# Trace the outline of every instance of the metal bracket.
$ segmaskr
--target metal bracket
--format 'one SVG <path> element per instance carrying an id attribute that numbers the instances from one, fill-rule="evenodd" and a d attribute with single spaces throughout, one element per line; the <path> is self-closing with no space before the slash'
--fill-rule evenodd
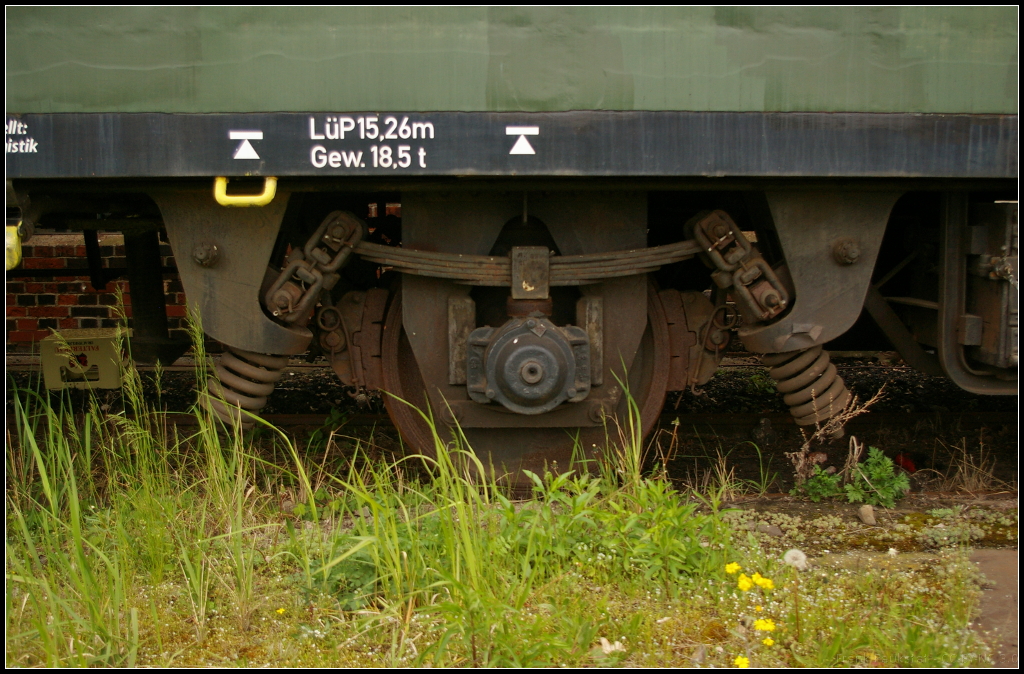
<path id="1" fill-rule="evenodd" d="M 864 308 L 883 332 L 908 365 L 922 372 L 935 376 L 943 376 L 944 373 L 935 355 L 927 353 L 917 341 L 877 289 L 877 287 L 871 287 L 868 292 L 865 299 Z"/>
<path id="2" fill-rule="evenodd" d="M 219 205 L 231 207 L 260 207 L 265 206 L 272 202 L 276 193 L 277 177 L 264 177 L 264 188 L 262 193 L 254 195 L 228 195 L 226 190 L 228 181 L 227 177 L 216 177 L 214 187 L 214 197 Z"/>
<path id="3" fill-rule="evenodd" d="M 771 353 L 803 350 L 834 339 L 848 330 L 859 316 L 871 282 L 871 276 L 892 207 L 902 193 L 894 192 L 771 192 L 766 194 L 775 228 L 786 259 L 786 266 L 792 282 L 792 297 L 789 311 L 770 324 L 748 324 L 739 329 L 739 336 L 748 350 L 763 353 Z M 855 232 L 859 252 L 855 263 L 838 263 L 833 252 L 837 241 L 848 239 Z"/>
<path id="4" fill-rule="evenodd" d="M 464 385 L 467 381 L 466 365 L 467 353 L 467 343 L 470 333 L 475 329 L 476 309 L 474 300 L 468 297 L 448 297 L 448 333 L 449 355 L 449 384 L 454 385 Z"/>
<path id="5" fill-rule="evenodd" d="M 320 330 L 320 346 L 330 354 L 332 367 L 344 385 L 374 390 L 382 387 L 381 339 L 384 316 L 389 294 L 387 290 L 374 288 L 365 292 L 353 291 L 346 293 L 333 307 L 329 306 L 319 310 L 317 319 Z"/>
<path id="6" fill-rule="evenodd" d="M 721 352 L 728 343 L 728 328 L 721 330 L 712 324 L 716 309 L 702 292 L 670 290 L 660 291 L 659 296 L 667 319 L 670 341 L 670 368 L 667 391 L 684 390 L 689 387 L 706 383 L 716 371 Z M 717 336 L 720 331 L 724 339 Z"/>
<path id="7" fill-rule="evenodd" d="M 589 359 L 591 371 L 591 385 L 600 386 L 603 382 L 603 375 L 604 363 L 603 359 L 604 345 L 604 305 L 603 298 L 599 296 L 584 296 L 577 301 L 576 310 L 576 324 L 586 332 L 590 347 L 590 354 Z"/>
<path id="8" fill-rule="evenodd" d="M 549 295 L 550 277 L 550 258 L 551 252 L 546 246 L 517 246 L 512 248 L 511 259 L 511 269 L 512 277 L 511 292 L 513 299 L 547 299 Z"/>
<path id="9" fill-rule="evenodd" d="M 971 249 L 969 221 L 970 213 L 969 195 L 965 193 L 949 193 L 944 196 L 943 211 L 938 312 L 938 358 L 945 373 L 956 384 L 969 392 L 983 394 L 1012 395 L 1017 393 L 1016 367 L 1004 368 L 996 372 L 975 368 L 968 363 L 965 351 L 958 338 L 958 326 L 968 307 L 968 255 Z M 1004 324 L 1005 335 L 1017 327 Z M 1016 227 L 1015 216 L 1013 221 L 1005 221 L 1011 230 Z M 997 327 L 989 332 L 1002 338 Z M 1006 305 L 1008 319 L 1011 305 Z M 1016 308 L 1015 297 L 1011 308 Z M 1015 247 L 1015 240 L 1008 245 Z M 1015 250 L 1005 252 L 1014 255 Z"/>
<path id="10" fill-rule="evenodd" d="M 220 207 L 207 190 L 197 191 L 153 191 L 151 195 L 161 212 L 172 247 L 178 257 L 180 277 L 190 304 L 198 305 L 204 331 L 215 339 L 236 348 L 254 352 L 286 355 L 304 353 L 313 335 L 307 328 L 280 325 L 264 313 L 260 296 L 267 268 L 288 201 L 287 194 L 263 208 L 241 209 Z M 191 250 L 212 240 L 219 250 L 217 264 L 210 266 L 187 262 Z"/>

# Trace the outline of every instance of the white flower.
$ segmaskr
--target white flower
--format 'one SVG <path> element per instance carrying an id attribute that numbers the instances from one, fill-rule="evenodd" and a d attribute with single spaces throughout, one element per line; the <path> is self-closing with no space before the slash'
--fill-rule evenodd
<path id="1" fill-rule="evenodd" d="M 800 549 L 791 549 L 785 553 L 783 559 L 784 563 L 800 571 L 806 570 L 807 566 L 807 557 Z"/>
<path id="2" fill-rule="evenodd" d="M 894 548 L 889 548 L 888 553 L 887 551 L 888 556 L 892 557 L 896 557 L 898 553 L 898 551 Z"/>

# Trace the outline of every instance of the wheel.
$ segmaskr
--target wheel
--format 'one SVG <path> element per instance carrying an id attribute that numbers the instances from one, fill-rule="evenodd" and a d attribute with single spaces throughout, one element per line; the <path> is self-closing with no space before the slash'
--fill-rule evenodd
<path id="1" fill-rule="evenodd" d="M 507 476 L 513 484 L 523 485 L 522 470 L 542 473 L 546 467 L 563 469 L 569 466 L 576 451 L 582 449 L 588 458 L 618 437 L 614 419 L 608 419 L 607 425 L 584 428 L 525 428 L 512 425 L 505 428 L 462 428 L 470 446 L 485 466 L 494 467 L 497 476 Z M 434 434 L 416 408 L 427 411 L 426 386 L 402 324 L 402 295 L 400 289 L 395 292 L 385 321 L 381 354 L 386 407 L 392 420 L 407 446 L 407 452 L 432 456 L 436 455 Z M 648 323 L 628 378 L 628 385 L 640 411 L 644 438 L 655 425 L 663 409 L 668 383 L 670 350 L 668 326 L 661 303 L 652 284 L 648 286 Z M 437 409 L 427 412 L 433 418 L 439 439 L 447 444 L 452 438 L 453 427 L 441 420 Z M 619 423 L 626 423 L 628 406 L 623 399 L 615 412 Z"/>

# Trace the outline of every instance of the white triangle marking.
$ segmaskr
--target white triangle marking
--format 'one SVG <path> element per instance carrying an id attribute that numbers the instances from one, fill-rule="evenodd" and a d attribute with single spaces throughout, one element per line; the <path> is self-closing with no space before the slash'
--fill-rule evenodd
<path id="1" fill-rule="evenodd" d="M 534 149 L 530 144 L 524 135 L 520 135 L 519 138 L 510 151 L 509 155 L 535 155 L 536 153 Z"/>
<path id="2" fill-rule="evenodd" d="M 233 157 L 235 159 L 261 159 L 253 147 L 246 138 L 238 147 Z"/>

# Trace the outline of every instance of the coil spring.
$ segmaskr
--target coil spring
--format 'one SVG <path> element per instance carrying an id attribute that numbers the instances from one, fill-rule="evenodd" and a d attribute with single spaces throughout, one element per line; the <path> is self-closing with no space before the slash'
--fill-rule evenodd
<path id="1" fill-rule="evenodd" d="M 254 422 L 242 414 L 241 409 L 256 414 L 265 406 L 275 384 L 281 377 L 288 362 L 287 356 L 266 355 L 228 347 L 215 368 L 215 376 L 208 379 L 209 389 L 212 395 L 208 400 L 209 407 L 223 422 L 246 429 L 252 427 Z"/>
<path id="2" fill-rule="evenodd" d="M 783 401 L 789 406 L 797 424 L 803 426 L 819 423 L 836 415 L 845 408 L 852 396 L 841 377 L 837 376 L 835 365 L 830 362 L 829 354 L 819 345 L 806 350 L 766 355 L 762 357 L 762 362 L 769 367 L 769 374 L 776 382 L 777 389 L 783 396 Z"/>

